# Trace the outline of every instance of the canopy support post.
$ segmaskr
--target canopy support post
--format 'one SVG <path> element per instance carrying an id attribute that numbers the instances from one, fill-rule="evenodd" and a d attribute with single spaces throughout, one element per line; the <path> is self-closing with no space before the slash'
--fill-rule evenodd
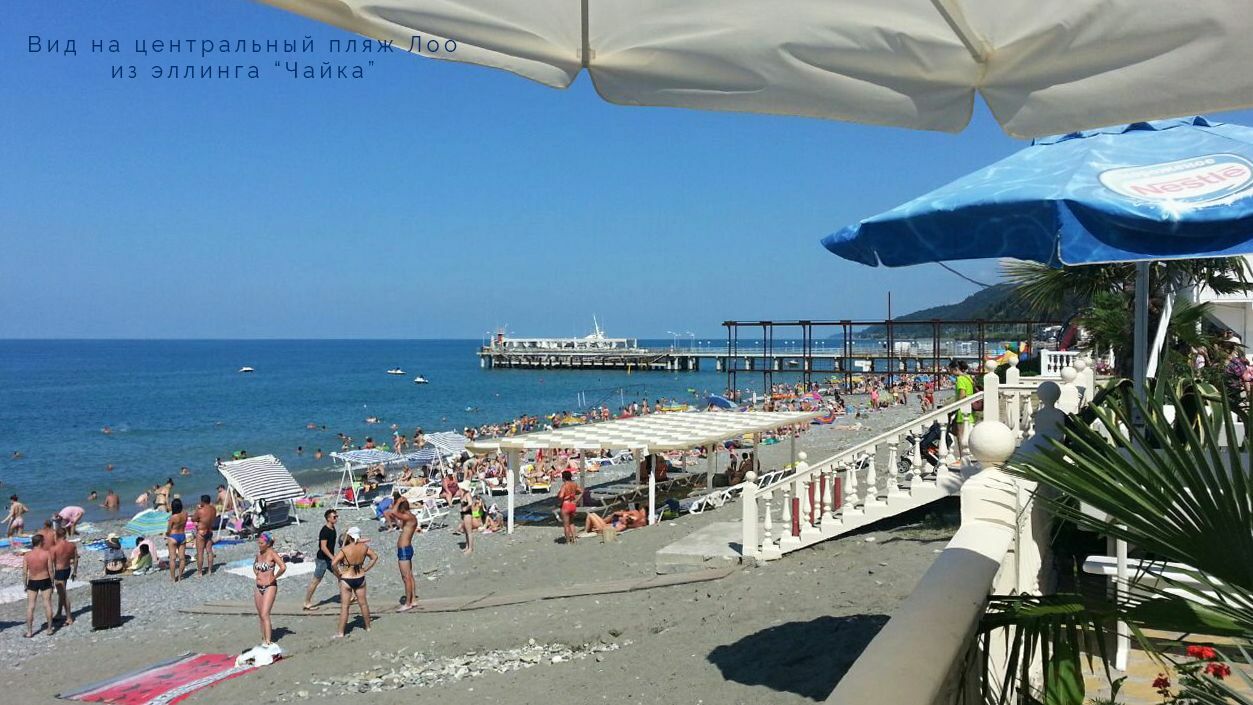
<path id="1" fill-rule="evenodd" d="M 649 525 L 656 524 L 656 519 L 655 515 L 656 509 L 656 455 L 651 452 L 648 456 L 649 475 L 648 480 L 648 508 L 649 514 L 648 519 Z"/>
<path id="2" fill-rule="evenodd" d="M 515 525 L 515 495 L 518 469 L 520 468 L 520 450 L 511 448 L 507 450 L 506 480 L 508 489 L 507 496 L 507 534 L 513 534 Z"/>
<path id="3" fill-rule="evenodd" d="M 716 473 L 717 445 L 710 443 L 707 447 L 707 456 L 706 483 L 707 489 L 713 490 L 714 485 L 714 477 Z"/>

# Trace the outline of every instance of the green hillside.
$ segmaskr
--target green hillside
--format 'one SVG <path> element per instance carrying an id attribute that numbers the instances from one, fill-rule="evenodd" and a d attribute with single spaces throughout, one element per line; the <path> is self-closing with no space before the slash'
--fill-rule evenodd
<path id="1" fill-rule="evenodd" d="M 919 321 L 988 320 L 1037 320 L 1036 316 L 1029 314 L 1025 306 L 1013 298 L 1013 285 L 1002 283 L 977 291 L 958 303 L 932 307 L 895 317 L 898 322 Z M 933 331 L 930 323 L 916 326 L 898 326 L 894 329 L 896 338 L 929 336 Z M 880 338 L 886 336 L 886 328 L 880 324 L 859 330 L 856 336 Z M 990 325 L 987 329 L 988 335 L 998 335 L 996 326 Z"/>

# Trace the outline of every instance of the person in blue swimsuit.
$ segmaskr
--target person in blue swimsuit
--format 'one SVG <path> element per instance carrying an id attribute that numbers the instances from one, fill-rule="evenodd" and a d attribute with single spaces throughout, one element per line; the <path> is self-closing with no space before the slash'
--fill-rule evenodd
<path id="1" fill-rule="evenodd" d="M 188 516 L 183 507 L 181 499 L 176 498 L 170 503 L 171 515 L 167 524 L 167 543 L 169 554 L 170 575 L 173 581 L 177 582 L 181 580 L 185 571 L 186 563 L 186 525 L 188 521 Z"/>

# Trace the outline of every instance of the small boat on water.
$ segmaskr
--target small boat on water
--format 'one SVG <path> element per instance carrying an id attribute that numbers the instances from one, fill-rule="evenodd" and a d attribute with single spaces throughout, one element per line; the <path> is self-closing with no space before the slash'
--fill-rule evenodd
<path id="1" fill-rule="evenodd" d="M 419 374 L 414 378 L 413 382 L 416 384 L 428 384 L 429 382 L 423 375 Z"/>
<path id="2" fill-rule="evenodd" d="M 239 368 L 238 373 L 252 373 L 255 371 L 254 368 L 247 366 Z"/>
<path id="3" fill-rule="evenodd" d="M 403 369 L 397 367 L 387 370 L 387 374 L 392 375 L 399 376 L 407 374 Z"/>

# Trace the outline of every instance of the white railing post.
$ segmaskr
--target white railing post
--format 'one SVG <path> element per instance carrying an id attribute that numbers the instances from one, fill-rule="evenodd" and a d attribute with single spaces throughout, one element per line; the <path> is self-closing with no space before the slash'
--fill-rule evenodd
<path id="1" fill-rule="evenodd" d="M 1061 380 L 1061 395 L 1057 403 L 1058 408 L 1067 413 L 1077 413 L 1079 409 L 1080 395 L 1076 383 L 1078 373 L 1075 368 L 1068 366 L 1061 370 L 1060 374 Z"/>
<path id="2" fill-rule="evenodd" d="M 900 457 L 898 457 L 899 443 L 900 439 L 899 435 L 894 435 L 887 441 L 888 455 L 888 460 L 886 494 L 889 502 L 895 497 L 906 496 L 906 493 L 901 490 L 899 473 Z"/>
<path id="3" fill-rule="evenodd" d="M 1018 368 L 1018 360 L 1015 356 L 1010 362 L 1010 366 L 1006 370 L 1006 385 L 1016 385 L 1020 383 L 1020 371 Z"/>
<path id="4" fill-rule="evenodd" d="M 766 560 L 772 560 L 782 557 L 782 552 L 779 546 L 774 541 L 772 533 L 772 504 L 775 492 L 772 489 L 764 494 L 764 516 L 763 539 L 761 550 L 761 557 Z"/>
<path id="5" fill-rule="evenodd" d="M 861 509 L 857 508 L 857 479 L 856 458 L 853 458 L 851 463 L 847 468 L 847 478 L 844 484 L 844 489 L 845 495 L 842 510 L 842 516 L 846 518 L 852 516 L 860 515 L 863 513 Z"/>
<path id="6" fill-rule="evenodd" d="M 868 458 L 867 472 L 865 482 L 863 505 L 865 511 L 885 506 L 885 505 L 878 497 L 878 474 L 877 470 L 879 445 L 876 444 L 870 448 Z"/>
<path id="7" fill-rule="evenodd" d="M 745 474 L 746 479 L 741 494 L 742 518 L 742 534 L 741 555 L 755 557 L 760 555 L 760 549 L 758 531 L 758 505 L 756 475 L 752 470 Z"/>
<path id="8" fill-rule="evenodd" d="M 995 363 L 989 365 L 987 372 L 983 376 L 984 403 L 983 420 L 988 421 L 1001 421 L 1000 410 L 1000 395 L 999 391 L 1000 385 L 999 377 L 995 374 Z"/>
<path id="9" fill-rule="evenodd" d="M 948 419 L 943 417 L 938 419 L 941 424 L 941 431 L 938 443 L 937 454 L 938 463 L 937 468 L 937 475 L 944 470 L 946 466 L 954 461 L 948 430 Z"/>
<path id="10" fill-rule="evenodd" d="M 838 528 L 837 521 L 833 513 L 836 494 L 835 478 L 839 475 L 834 466 L 824 466 L 820 469 L 821 478 L 826 479 L 825 483 L 820 482 L 821 504 L 821 512 L 820 529 L 824 534 L 833 532 Z M 825 484 L 825 491 L 822 491 L 822 484 Z"/>

